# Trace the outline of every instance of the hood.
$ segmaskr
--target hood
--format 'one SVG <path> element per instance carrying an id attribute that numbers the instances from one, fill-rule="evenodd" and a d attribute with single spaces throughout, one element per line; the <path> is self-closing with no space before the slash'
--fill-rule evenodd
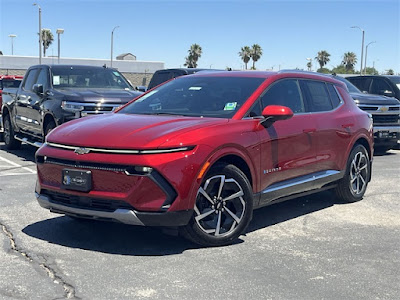
<path id="1" fill-rule="evenodd" d="M 120 104 L 124 104 L 142 94 L 142 92 L 132 91 L 133 90 L 113 89 L 64 89 L 56 90 L 60 93 L 62 93 L 67 101 L 82 102 L 92 102 L 101 101 L 104 103 L 110 102 Z"/>
<path id="2" fill-rule="evenodd" d="M 371 94 L 357 93 L 350 93 L 351 97 L 355 100 L 357 104 L 379 105 L 396 105 L 400 104 L 400 101 L 399 101 L 395 98 L 378 95 Z"/>
<path id="3" fill-rule="evenodd" d="M 97 116 L 87 117 L 68 122 L 62 125 L 53 130 L 47 137 L 47 141 L 60 144 L 87 147 L 113 149 L 144 149 L 149 148 L 154 149 L 180 134 L 201 128 L 226 123 L 230 120 L 226 119 L 173 116 L 141 115 L 135 115 L 116 113 Z"/>

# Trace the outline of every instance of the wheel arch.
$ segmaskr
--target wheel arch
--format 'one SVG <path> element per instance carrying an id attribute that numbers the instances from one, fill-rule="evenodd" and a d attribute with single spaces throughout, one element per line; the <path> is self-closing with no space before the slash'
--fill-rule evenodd
<path id="1" fill-rule="evenodd" d="M 56 118 L 51 114 L 49 113 L 45 115 L 43 119 L 43 123 L 42 130 L 43 135 L 44 135 L 45 131 L 46 128 L 49 123 L 54 122 L 55 126 L 57 126 Z"/>
<path id="2" fill-rule="evenodd" d="M 370 165 L 370 171 L 368 181 L 371 181 L 372 175 L 372 171 L 373 151 L 373 147 L 371 150 L 371 146 L 366 138 L 362 137 L 359 137 L 355 142 L 352 148 L 351 147 L 351 152 L 357 145 L 361 145 L 364 146 L 367 151 L 369 157 Z"/>
<path id="3" fill-rule="evenodd" d="M 221 157 L 212 164 L 214 165 L 218 163 L 232 164 L 233 165 L 243 172 L 246 177 L 249 181 L 251 187 L 253 187 L 253 183 L 254 181 L 251 172 L 250 168 L 245 160 L 241 157 L 235 154 L 229 154 L 222 157 Z"/>

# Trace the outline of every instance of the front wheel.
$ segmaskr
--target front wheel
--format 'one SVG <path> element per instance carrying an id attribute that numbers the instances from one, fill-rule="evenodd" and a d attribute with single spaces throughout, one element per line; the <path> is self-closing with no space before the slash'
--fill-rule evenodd
<path id="1" fill-rule="evenodd" d="M 335 191 L 336 191 L 337 196 L 346 202 L 354 202 L 358 201 L 362 199 L 366 191 L 367 186 L 370 178 L 370 161 L 368 153 L 364 146 L 360 145 L 356 145 L 353 149 L 350 154 L 347 164 L 346 172 L 344 177 L 340 181 Z"/>
<path id="2" fill-rule="evenodd" d="M 244 232 L 252 218 L 253 202 L 252 190 L 248 180 L 241 170 L 232 165 L 224 164 L 217 164 L 208 172 L 201 185 L 198 190 L 194 210 L 194 214 L 188 225 L 180 229 L 183 236 L 195 243 L 205 246 L 218 246 L 230 244 Z"/>
<path id="3" fill-rule="evenodd" d="M 3 136 L 5 144 L 6 149 L 12 150 L 13 149 L 19 149 L 21 145 L 21 143 L 20 141 L 15 139 L 14 135 L 14 131 L 11 120 L 9 114 L 6 114 L 4 118 L 4 131 Z"/>

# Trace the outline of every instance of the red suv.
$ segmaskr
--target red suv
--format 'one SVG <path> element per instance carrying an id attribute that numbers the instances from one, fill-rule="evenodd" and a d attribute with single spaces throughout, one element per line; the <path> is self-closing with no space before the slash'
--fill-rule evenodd
<path id="1" fill-rule="evenodd" d="M 77 218 L 85 218 L 114 221 L 135 225 L 176 227 L 183 236 L 201 245 L 226 245 L 243 234 L 252 218 L 253 209 L 302 195 L 332 188 L 340 199 L 350 202 L 362 199 L 370 180 L 373 150 L 373 130 L 371 116 L 360 110 L 349 95 L 344 84 L 332 78 L 305 72 L 249 72 L 208 72 L 176 78 L 146 93 L 113 114 L 83 118 L 69 122 L 54 129 L 36 155 L 38 175 L 36 197 L 42 207 Z"/>

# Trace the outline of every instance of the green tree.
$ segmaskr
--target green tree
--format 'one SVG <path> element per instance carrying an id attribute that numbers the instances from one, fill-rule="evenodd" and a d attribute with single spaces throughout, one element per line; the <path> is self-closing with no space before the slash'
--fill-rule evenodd
<path id="1" fill-rule="evenodd" d="M 375 68 L 371 67 L 367 67 L 366 69 L 365 67 L 365 74 L 372 75 L 378 75 L 379 73 Z"/>
<path id="2" fill-rule="evenodd" d="M 44 58 L 46 55 L 46 51 L 52 43 L 54 39 L 54 38 L 53 34 L 52 34 L 50 29 L 42 29 L 41 34 L 42 34 L 42 38 L 43 52 Z"/>
<path id="3" fill-rule="evenodd" d="M 394 75 L 394 73 L 393 69 L 390 69 L 386 71 L 386 75 Z"/>
<path id="4" fill-rule="evenodd" d="M 316 58 L 315 56 L 315 60 L 317 60 L 319 64 L 321 69 L 330 61 L 330 55 L 327 51 L 323 50 L 318 52 Z"/>
<path id="5" fill-rule="evenodd" d="M 354 73 L 354 67 L 357 62 L 357 58 L 355 53 L 353 52 L 348 52 L 344 54 L 342 63 L 345 67 L 346 69 L 346 73 Z"/>
<path id="6" fill-rule="evenodd" d="M 346 74 L 347 72 L 345 66 L 342 64 L 339 65 L 332 69 L 332 73 L 339 74 Z"/>
<path id="7" fill-rule="evenodd" d="M 186 62 L 185 62 L 184 66 L 187 66 L 189 68 L 196 68 L 198 59 L 201 57 L 202 53 L 202 47 L 197 44 L 192 44 L 189 50 L 188 51 L 189 55 L 185 58 Z"/>
<path id="8" fill-rule="evenodd" d="M 251 58 L 251 48 L 249 46 L 245 46 L 243 47 L 242 47 L 240 52 L 238 53 L 245 65 L 245 69 L 247 70 L 247 65 Z"/>
<path id="9" fill-rule="evenodd" d="M 257 44 L 254 44 L 251 49 L 251 57 L 253 61 L 252 69 L 255 70 L 255 62 L 259 60 L 261 57 L 263 53 L 261 46 Z"/>
<path id="10" fill-rule="evenodd" d="M 321 67 L 323 68 L 320 68 L 316 71 L 319 73 L 330 74 L 331 72 L 332 71 L 327 68 Z"/>

